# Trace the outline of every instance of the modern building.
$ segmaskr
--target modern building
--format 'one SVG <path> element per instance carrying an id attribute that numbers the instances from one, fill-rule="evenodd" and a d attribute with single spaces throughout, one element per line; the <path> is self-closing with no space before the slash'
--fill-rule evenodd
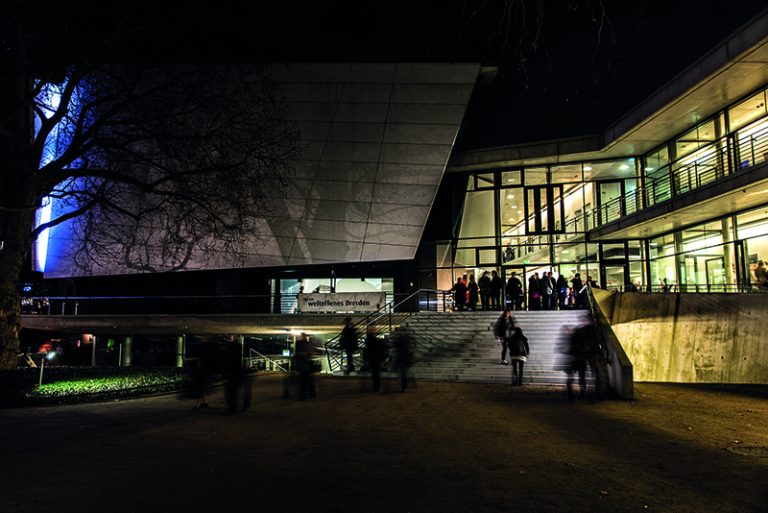
<path id="1" fill-rule="evenodd" d="M 768 259 L 768 13 L 763 12 L 601 133 L 572 139 L 454 152 L 454 144 L 474 88 L 494 70 L 475 64 L 297 64 L 280 67 L 275 76 L 290 103 L 289 117 L 299 128 L 304 149 L 293 176 L 258 200 L 271 213 L 258 219 L 259 232 L 241 269 L 225 269 L 202 254 L 188 268 L 197 278 L 186 281 L 184 272 L 158 276 L 127 275 L 130 271 L 105 264 L 86 277 L 72 265 L 67 224 L 52 229 L 47 242 L 38 241 L 35 262 L 46 278 L 67 278 L 50 286 L 71 295 L 113 292 L 147 294 L 161 281 L 169 292 L 194 294 L 260 294 L 289 297 L 301 290 L 374 291 L 396 294 L 419 288 L 446 290 L 462 274 L 495 270 L 505 279 L 513 271 L 525 278 L 548 270 L 570 278 L 576 271 L 611 289 L 736 292 L 756 289 L 758 261 Z M 292 312 L 296 303 L 270 301 L 271 311 Z"/>
<path id="2" fill-rule="evenodd" d="M 260 320 L 233 318 L 226 328 L 209 319 L 186 319 L 172 326 L 94 326 L 93 319 L 53 324 L 48 320 L 26 320 L 25 327 L 36 329 L 100 330 L 119 336 L 150 332 L 179 335 L 194 332 L 190 322 L 212 334 L 237 327 L 240 333 L 286 335 L 286 315 L 298 312 L 298 292 L 368 292 L 403 298 L 415 290 L 432 290 L 436 305 L 459 276 L 495 271 L 506 280 L 514 271 L 523 281 L 537 273 L 590 277 L 603 288 L 622 291 L 708 293 L 707 311 L 739 310 L 724 323 L 715 316 L 699 316 L 700 306 L 672 294 L 654 296 L 660 308 L 641 319 L 614 317 L 616 333 L 637 365 L 636 378 L 666 381 L 764 382 L 765 346 L 761 320 L 738 318 L 753 301 L 725 294 L 766 292 L 761 262 L 768 261 L 768 11 L 764 11 L 599 134 L 553 141 L 459 151 L 453 147 L 474 94 L 493 78 L 494 69 L 475 64 L 294 64 L 281 67 L 275 75 L 290 105 L 289 116 L 300 131 L 304 150 L 291 176 L 261 199 L 270 213 L 258 219 L 259 233 L 242 268 L 216 264 L 215 255 L 196 254 L 189 271 L 139 275 L 106 263 L 87 277 L 72 265 L 67 224 L 52 229 L 48 242 L 38 241 L 36 261 L 50 296 L 63 296 L 50 313 L 162 313 L 195 313 L 270 314 Z M 338 333 L 340 318 L 319 316 L 302 324 L 315 326 L 315 334 Z M 734 342 L 737 326 L 746 341 L 727 355 L 744 354 L 738 365 L 728 366 L 723 347 Z M 674 320 L 667 331 L 651 331 L 687 307 L 694 315 Z M 649 296 L 635 294 L 625 312 L 647 307 Z M 698 330 L 707 330 L 707 347 L 695 347 Z M 641 330 L 656 340 L 640 339 Z"/>

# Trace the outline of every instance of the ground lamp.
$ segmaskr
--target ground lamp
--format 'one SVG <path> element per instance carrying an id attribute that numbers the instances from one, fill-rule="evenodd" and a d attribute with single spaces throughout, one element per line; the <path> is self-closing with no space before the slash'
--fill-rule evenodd
<path id="1" fill-rule="evenodd" d="M 38 387 L 42 385 L 44 369 L 46 360 L 51 362 L 56 359 L 58 354 L 55 350 L 51 350 L 44 354 L 41 360 L 39 380 L 39 384 Z"/>

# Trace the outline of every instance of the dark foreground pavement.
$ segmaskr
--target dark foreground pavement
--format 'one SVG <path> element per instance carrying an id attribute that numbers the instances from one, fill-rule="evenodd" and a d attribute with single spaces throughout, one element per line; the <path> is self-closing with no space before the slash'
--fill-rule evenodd
<path id="1" fill-rule="evenodd" d="M 209 410 L 190 411 L 193 402 L 168 396 L 121 402 L 0 411 L 0 512 L 163 512 L 313 511 L 318 512 L 730 512 L 747 513 L 768 511 L 768 459 L 760 448 L 768 445 L 768 387 L 707 387 L 637 384 L 635 402 L 567 403 L 560 391 L 480 385 L 424 383 L 405 393 L 368 394 L 360 381 L 332 379 L 319 380 L 317 400 L 283 400 L 280 377 L 268 376 L 255 380 L 253 409 L 226 416 L 220 389 L 214 392 Z"/>

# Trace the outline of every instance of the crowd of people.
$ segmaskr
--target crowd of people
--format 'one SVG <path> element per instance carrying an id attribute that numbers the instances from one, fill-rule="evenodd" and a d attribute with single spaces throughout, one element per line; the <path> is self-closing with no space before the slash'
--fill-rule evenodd
<path id="1" fill-rule="evenodd" d="M 584 281 L 579 273 L 575 273 L 569 280 L 561 273 L 556 279 L 552 272 L 534 273 L 528 278 L 527 294 L 516 272 L 512 272 L 506 284 L 494 269 L 489 277 L 485 270 L 477 282 L 473 273 L 465 274 L 457 279 L 450 290 L 454 301 L 454 310 L 461 311 L 465 310 L 476 311 L 480 302 L 480 310 L 521 310 L 525 307 L 529 310 L 583 309 L 587 307 L 586 284 L 598 289 L 598 284 L 588 275 Z"/>

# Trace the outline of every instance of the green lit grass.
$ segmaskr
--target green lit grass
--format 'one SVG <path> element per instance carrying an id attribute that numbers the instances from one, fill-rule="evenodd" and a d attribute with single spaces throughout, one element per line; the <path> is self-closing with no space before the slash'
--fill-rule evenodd
<path id="1" fill-rule="evenodd" d="M 133 390 L 137 389 L 148 390 L 146 389 L 169 390 L 179 387 L 183 382 L 183 376 L 175 374 L 148 372 L 129 376 L 107 376 L 103 377 L 72 380 L 66 380 L 48 383 L 29 391 L 29 397 L 57 397 L 61 398 L 82 395 L 98 394 Z"/>

